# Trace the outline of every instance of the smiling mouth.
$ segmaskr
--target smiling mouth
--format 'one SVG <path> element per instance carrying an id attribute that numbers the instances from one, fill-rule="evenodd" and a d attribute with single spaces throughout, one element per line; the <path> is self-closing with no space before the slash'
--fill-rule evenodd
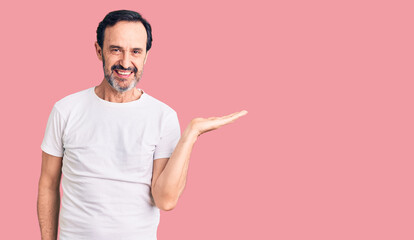
<path id="1" fill-rule="evenodd" d="M 130 71 L 114 70 L 115 73 L 121 78 L 127 78 L 134 72 Z"/>

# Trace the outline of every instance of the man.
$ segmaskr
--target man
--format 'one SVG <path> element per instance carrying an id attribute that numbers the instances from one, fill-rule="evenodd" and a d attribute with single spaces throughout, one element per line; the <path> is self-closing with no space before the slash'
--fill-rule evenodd
<path id="1" fill-rule="evenodd" d="M 135 87 L 142 75 L 144 66 L 152 43 L 151 25 L 136 12 L 123 10 L 109 13 L 98 26 L 95 46 L 98 59 L 103 62 L 104 78 L 99 85 L 65 97 L 55 104 L 50 114 L 42 144 L 42 168 L 39 182 L 38 205 L 38 216 L 43 240 L 56 239 L 59 221 L 60 240 L 77 240 L 82 239 L 95 240 L 122 240 L 155 239 L 159 220 L 159 209 L 168 211 L 174 208 L 185 186 L 190 155 L 194 144 L 198 136 L 208 131 L 216 129 L 237 119 L 248 112 L 243 111 L 222 117 L 206 118 L 196 118 L 192 120 L 181 136 L 179 123 L 176 112 L 168 106 L 142 90 Z M 63 172 L 62 185 L 63 190 L 62 207 L 60 211 L 60 179 Z"/>

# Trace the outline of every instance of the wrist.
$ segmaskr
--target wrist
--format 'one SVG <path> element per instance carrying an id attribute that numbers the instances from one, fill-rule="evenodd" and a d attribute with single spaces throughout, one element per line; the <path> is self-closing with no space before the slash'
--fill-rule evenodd
<path id="1" fill-rule="evenodd" d="M 184 131 L 181 137 L 186 140 L 191 140 L 189 141 L 193 140 L 193 141 L 197 140 L 198 136 L 200 135 L 198 131 L 192 128 L 191 125 L 187 127 Z"/>

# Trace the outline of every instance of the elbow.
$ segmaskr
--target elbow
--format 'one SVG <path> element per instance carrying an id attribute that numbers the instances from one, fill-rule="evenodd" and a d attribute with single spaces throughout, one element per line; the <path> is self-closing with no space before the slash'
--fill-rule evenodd
<path id="1" fill-rule="evenodd" d="M 176 202 L 170 201 L 166 201 L 157 205 L 158 208 L 164 211 L 169 211 L 173 210 L 176 206 Z"/>
<path id="2" fill-rule="evenodd" d="M 38 182 L 38 190 L 41 191 L 50 191 L 60 193 L 60 179 L 56 180 L 57 179 L 46 178 L 48 177 L 41 176 Z"/>
<path id="3" fill-rule="evenodd" d="M 161 210 L 165 211 L 169 211 L 173 210 L 176 206 L 178 202 L 179 196 L 180 196 L 178 192 L 174 191 L 166 192 L 159 191 L 155 191 L 154 192 L 155 188 L 153 188 L 152 193 L 153 199 L 156 206 L 157 207 Z"/>
<path id="4" fill-rule="evenodd" d="M 177 201 L 176 200 L 162 199 L 158 201 L 157 202 L 154 198 L 155 202 L 155 205 L 161 210 L 165 211 L 169 211 L 173 210 L 176 206 L 177 205 Z"/>

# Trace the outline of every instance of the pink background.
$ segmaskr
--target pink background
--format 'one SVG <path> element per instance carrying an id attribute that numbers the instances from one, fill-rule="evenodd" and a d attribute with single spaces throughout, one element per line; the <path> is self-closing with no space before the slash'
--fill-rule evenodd
<path id="1" fill-rule="evenodd" d="M 414 239 L 413 150 L 414 137 L 413 90 L 414 41 L 412 1 L 217 1 L 95 1 L 84 1 L 63 2 L 57 1 L 10 1 L 2 5 L 0 12 L 1 36 L 1 134 L 0 201 L 1 239 L 40 239 L 36 210 L 37 188 L 41 163 L 41 144 L 48 116 L 54 103 L 66 95 L 100 84 L 103 76 L 101 63 L 97 59 L 93 47 L 97 25 L 108 11 L 130 8 L 141 12 L 153 26 L 154 42 L 139 88 L 170 105 L 178 112 L 183 129 L 193 117 L 220 116 L 244 109 L 250 113 L 231 125 L 201 136 L 194 149 L 190 166 L 187 186 L 175 211 L 162 213 L 158 239 L 205 240 L 222 239 Z"/>

